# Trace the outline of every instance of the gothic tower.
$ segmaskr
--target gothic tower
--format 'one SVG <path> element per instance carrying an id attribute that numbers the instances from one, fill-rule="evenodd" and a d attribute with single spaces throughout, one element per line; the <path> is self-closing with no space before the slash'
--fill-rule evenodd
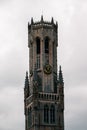
<path id="1" fill-rule="evenodd" d="M 64 130 L 64 85 L 61 67 L 60 65 L 59 69 L 59 73 L 57 76 L 57 49 L 58 43 L 57 32 L 58 26 L 57 21 L 55 25 L 53 18 L 52 17 L 51 22 L 48 22 L 43 20 L 43 16 L 41 16 L 41 20 L 38 22 L 34 22 L 32 17 L 31 22 L 31 24 L 28 24 L 28 37 L 29 57 L 29 70 L 30 74 L 29 75 L 29 80 L 28 77 L 28 72 L 26 72 L 25 84 L 24 91 L 24 101 L 25 119 L 25 130 Z"/>

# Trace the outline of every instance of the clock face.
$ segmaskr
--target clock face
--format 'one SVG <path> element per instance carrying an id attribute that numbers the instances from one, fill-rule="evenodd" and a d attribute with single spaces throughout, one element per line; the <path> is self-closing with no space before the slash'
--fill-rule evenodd
<path id="1" fill-rule="evenodd" d="M 51 65 L 48 64 L 44 66 L 44 73 L 47 74 L 51 74 L 52 73 L 52 69 Z"/>

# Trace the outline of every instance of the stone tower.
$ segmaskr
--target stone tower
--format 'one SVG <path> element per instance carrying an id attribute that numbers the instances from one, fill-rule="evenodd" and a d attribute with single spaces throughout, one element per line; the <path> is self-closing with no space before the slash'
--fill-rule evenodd
<path id="1" fill-rule="evenodd" d="M 26 72 L 25 84 L 24 91 L 24 100 L 25 120 L 25 130 L 64 130 L 64 85 L 62 73 L 61 69 L 61 65 L 59 68 L 59 73 L 57 76 L 57 51 L 58 41 L 57 32 L 58 26 L 57 21 L 55 24 L 53 19 L 52 17 L 51 22 L 48 22 L 43 20 L 43 16 L 41 16 L 41 20 L 38 22 L 34 22 L 32 17 L 30 25 L 29 23 L 28 26 L 28 37 L 29 57 L 29 73 L 30 71 L 29 78 L 28 77 L 28 72 Z"/>

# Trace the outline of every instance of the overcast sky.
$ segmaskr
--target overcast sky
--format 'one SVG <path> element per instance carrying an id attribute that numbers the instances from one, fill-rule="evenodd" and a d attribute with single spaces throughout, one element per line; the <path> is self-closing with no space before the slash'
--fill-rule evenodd
<path id="1" fill-rule="evenodd" d="M 25 121 L 24 120 L 24 99 L 23 90 L 24 86 L 25 72 L 29 69 L 28 65 L 29 60 L 28 53 L 28 28 L 27 30 L 28 21 L 30 22 L 32 16 L 34 19 L 34 21 L 39 21 L 43 13 L 44 20 L 50 21 L 53 15 L 55 21 L 58 21 L 58 44 L 59 42 L 58 51 L 58 66 L 61 65 L 63 72 L 65 85 L 65 130 L 87 130 L 87 0 L 0 0 L 0 130 L 24 130 Z"/>

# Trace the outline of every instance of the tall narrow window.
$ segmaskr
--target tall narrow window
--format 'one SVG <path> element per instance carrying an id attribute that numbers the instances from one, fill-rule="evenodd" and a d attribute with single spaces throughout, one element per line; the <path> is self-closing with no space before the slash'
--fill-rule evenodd
<path id="1" fill-rule="evenodd" d="M 49 109 L 48 105 L 45 105 L 44 108 L 44 121 L 45 123 L 49 123 Z"/>
<path id="2" fill-rule="evenodd" d="M 36 41 L 37 47 L 36 48 L 37 54 L 40 54 L 40 38 L 38 37 L 37 36 Z"/>
<path id="3" fill-rule="evenodd" d="M 49 64 L 49 38 L 47 36 L 45 39 L 45 64 Z"/>
<path id="4" fill-rule="evenodd" d="M 47 53 L 48 55 L 49 51 L 49 38 L 47 36 L 45 39 L 45 53 Z"/>
<path id="5" fill-rule="evenodd" d="M 40 38 L 38 36 L 36 39 L 36 47 L 37 59 L 37 69 L 41 68 L 40 67 Z"/>
<path id="6" fill-rule="evenodd" d="M 55 123 L 55 107 L 52 105 L 50 108 L 50 123 L 53 123 L 51 124 Z"/>

